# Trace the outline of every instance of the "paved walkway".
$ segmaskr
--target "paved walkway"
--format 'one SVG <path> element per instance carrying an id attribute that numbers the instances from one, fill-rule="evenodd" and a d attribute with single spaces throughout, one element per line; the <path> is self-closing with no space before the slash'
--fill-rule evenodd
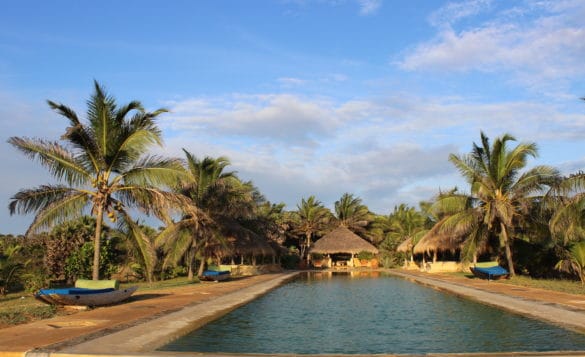
<path id="1" fill-rule="evenodd" d="M 112 356 L 116 355 L 149 356 L 159 355 L 178 356 L 186 354 L 174 353 L 149 352 L 173 338 L 249 301 L 291 278 L 295 273 L 262 275 L 219 283 L 204 283 L 157 291 L 139 292 L 127 302 L 119 305 L 91 310 L 0 330 L 0 356 L 52 356 L 93 355 Z M 585 332 L 585 295 L 573 295 L 449 275 L 442 275 L 396 270 L 391 273 L 428 285 L 487 303 L 503 307 L 522 314 L 532 316 Z M 566 356 L 585 355 L 585 351 L 573 353 L 525 353 L 503 354 L 474 354 L 474 356 Z"/>

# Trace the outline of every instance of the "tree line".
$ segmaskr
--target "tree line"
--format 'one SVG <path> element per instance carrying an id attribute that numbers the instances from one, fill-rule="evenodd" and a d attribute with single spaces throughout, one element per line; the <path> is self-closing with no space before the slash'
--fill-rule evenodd
<path id="1" fill-rule="evenodd" d="M 19 190 L 12 198 L 9 208 L 11 214 L 34 214 L 34 219 L 23 237 L 6 237 L 1 238 L 0 272 L 4 287 L 20 272 L 33 272 L 32 282 L 61 277 L 107 277 L 120 266 L 133 266 L 146 281 L 174 275 L 168 271 L 194 278 L 196 268 L 200 274 L 210 257 L 221 261 L 228 249 L 228 237 L 255 236 L 287 249 L 281 255 L 306 259 L 311 244 L 335 226 L 343 225 L 378 247 L 382 264 L 387 267 L 399 265 L 405 254 L 396 252 L 396 247 L 406 239 L 416 242 L 434 232 L 449 236 L 461 247 L 455 252 L 442 252 L 448 259 L 469 260 L 499 257 L 514 275 L 516 271 L 535 276 L 553 276 L 565 273 L 585 279 L 585 175 L 581 171 L 563 178 L 555 167 L 537 166 L 527 169 L 528 159 L 537 157 L 538 151 L 535 143 L 521 143 L 511 146 L 517 140 L 506 133 L 491 142 L 483 132 L 479 144 L 473 143 L 471 153 L 464 155 L 452 154 L 449 159 L 467 181 L 466 189 L 454 188 L 414 207 L 401 203 L 385 216 L 371 212 L 358 196 L 346 192 L 335 202 L 333 212 L 314 196 L 302 198 L 295 210 L 287 211 L 284 204 L 270 203 L 251 182 L 242 180 L 229 168 L 230 162 L 226 157 L 199 157 L 184 148 L 184 158 L 170 158 L 149 154 L 153 146 L 162 146 L 162 132 L 155 122 L 167 110 L 163 108 L 148 113 L 138 100 L 120 106 L 96 81 L 84 120 L 65 105 L 48 100 L 49 106 L 69 122 L 59 141 L 21 137 L 11 137 L 8 142 L 28 157 L 45 167 L 59 183 Z M 159 219 L 163 226 L 156 228 L 148 227 L 135 215 L 136 210 Z"/>

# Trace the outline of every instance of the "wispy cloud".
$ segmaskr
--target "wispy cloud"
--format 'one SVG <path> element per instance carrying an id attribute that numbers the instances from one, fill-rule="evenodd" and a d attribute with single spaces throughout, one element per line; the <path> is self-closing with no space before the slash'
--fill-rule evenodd
<path id="1" fill-rule="evenodd" d="M 430 23 L 436 26 L 445 26 L 450 25 L 462 19 L 476 15 L 489 8 L 493 1 L 491 0 L 468 0 L 466 1 L 449 3 L 431 14 L 429 18 Z"/>
<path id="2" fill-rule="evenodd" d="M 510 9 L 503 10 L 478 25 L 457 29 L 451 26 L 456 20 L 479 13 L 490 5 L 490 1 L 477 0 L 450 4 L 436 12 L 430 19 L 433 24 L 441 24 L 439 31 L 434 39 L 420 44 L 406 54 L 399 64 L 401 68 L 410 71 L 438 71 L 463 72 L 476 71 L 509 75 L 520 83 L 535 87 L 546 87 L 551 80 L 567 81 L 573 76 L 585 74 L 585 69 L 582 65 L 582 60 L 585 56 L 585 23 L 576 19 L 575 14 L 585 15 L 585 3 L 572 1 L 560 2 L 543 2 L 520 9 L 515 7 L 515 16 L 511 15 Z"/>
<path id="3" fill-rule="evenodd" d="M 333 202 L 345 191 L 359 195 L 375 210 L 384 210 L 401 201 L 416 204 L 424 194 L 458 184 L 456 172 L 447 159 L 449 153 L 467 152 L 482 129 L 492 138 L 508 131 L 522 140 L 547 144 L 566 139 L 569 134 L 572 139 L 585 138 L 585 115 L 564 113 L 551 105 L 522 102 L 480 103 L 463 98 L 441 97 L 419 97 L 402 93 L 377 99 L 359 98 L 339 103 L 331 99 L 317 99 L 288 94 L 263 94 L 253 95 L 235 94 L 220 98 L 194 99 L 170 103 L 173 114 L 164 122 L 170 152 L 179 155 L 181 146 L 203 155 L 227 155 L 232 159 L 235 169 L 247 179 L 252 179 L 271 200 L 284 201 L 292 207 L 304 195 L 316 194 L 325 202 Z"/>
<path id="4" fill-rule="evenodd" d="M 360 14 L 363 15 L 370 15 L 376 13 L 382 5 L 382 0 L 357 0 L 360 7 Z"/>

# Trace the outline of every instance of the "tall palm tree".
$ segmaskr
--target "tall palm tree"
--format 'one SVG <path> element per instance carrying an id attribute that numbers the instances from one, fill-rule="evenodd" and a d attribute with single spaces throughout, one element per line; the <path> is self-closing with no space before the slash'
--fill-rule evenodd
<path id="1" fill-rule="evenodd" d="M 228 221 L 231 225 L 234 219 L 251 214 L 254 204 L 254 189 L 251 183 L 241 182 L 234 172 L 225 171 L 226 167 L 230 165 L 230 161 L 224 157 L 213 158 L 207 157 L 201 160 L 183 148 L 186 158 L 186 177 L 181 183 L 178 191 L 189 200 L 183 208 L 184 215 L 180 221 L 170 225 L 160 233 L 156 240 L 156 245 L 162 247 L 166 254 L 164 265 L 170 263 L 174 264 L 184 257 L 188 267 L 188 275 L 191 280 L 193 276 L 192 265 L 197 254 L 205 253 L 205 248 L 213 243 L 223 243 L 222 229 Z M 201 274 L 205 261 L 204 257 L 200 263 L 199 274 Z"/>
<path id="2" fill-rule="evenodd" d="M 31 189 L 24 189 L 15 194 L 9 205 L 10 214 L 37 213 L 26 235 L 84 215 L 84 208 L 91 208 L 91 214 L 96 217 L 96 227 L 94 240 L 93 279 L 99 279 L 100 238 L 105 213 L 114 221 L 119 217 L 122 225 L 129 227 L 141 251 L 147 271 L 151 272 L 155 259 L 149 239 L 140 232 L 139 228 L 128 212 L 128 208 L 139 207 L 147 213 L 160 213 L 177 201 L 173 195 L 161 189 L 161 186 L 173 185 L 183 171 L 178 160 L 145 155 L 152 145 L 162 145 L 162 135 L 154 119 L 167 110 L 161 109 L 147 113 L 140 102 L 134 101 L 119 107 L 114 97 L 108 95 L 102 86 L 94 81 L 94 93 L 88 101 L 87 117 L 85 122 L 81 121 L 76 113 L 65 105 L 47 101 L 50 107 L 69 121 L 69 126 L 61 138 L 64 144 L 54 141 L 17 137 L 10 138 L 9 142 L 31 159 L 38 160 L 56 179 L 65 183 L 61 185 L 50 184 Z"/>
<path id="3" fill-rule="evenodd" d="M 356 233 L 365 233 L 365 228 L 372 219 L 372 215 L 366 205 L 363 205 L 361 199 L 345 192 L 338 201 L 336 201 L 334 205 L 336 218 L 340 225 L 349 229 Z"/>
<path id="4" fill-rule="evenodd" d="M 546 166 L 537 166 L 522 173 L 521 170 L 526 167 L 528 158 L 537 156 L 537 148 L 535 143 L 519 143 L 515 148 L 508 148 L 508 142 L 517 140 L 507 133 L 496 139 L 491 146 L 487 136 L 481 131 L 481 146 L 474 143 L 471 153 L 466 155 L 451 154 L 449 159 L 471 186 L 470 194 L 458 194 L 446 195 L 437 202 L 448 212 L 453 212 L 442 223 L 444 229 L 458 230 L 459 233 L 467 231 L 472 239 L 478 239 L 478 243 L 492 236 L 499 236 L 511 275 L 515 275 L 514 265 L 510 241 L 515 238 L 515 232 L 523 218 L 537 201 L 536 195 L 543 194 L 546 186 L 551 185 L 558 179 L 558 173 L 556 169 Z"/>
<path id="5" fill-rule="evenodd" d="M 304 236 L 304 242 L 301 243 L 301 258 L 308 258 L 308 250 L 312 244 L 313 237 L 324 230 L 329 224 L 332 217 L 330 210 L 324 207 L 322 203 L 313 196 L 311 196 L 307 199 L 302 199 L 300 204 L 298 205 L 293 217 L 294 221 L 294 230 L 295 232 Z"/>

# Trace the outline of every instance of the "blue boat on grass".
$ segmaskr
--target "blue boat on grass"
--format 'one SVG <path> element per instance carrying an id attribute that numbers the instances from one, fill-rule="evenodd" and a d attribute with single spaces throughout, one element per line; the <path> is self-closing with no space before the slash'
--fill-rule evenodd
<path id="1" fill-rule="evenodd" d="M 477 277 L 484 279 L 491 280 L 496 280 L 504 278 L 509 278 L 509 272 L 504 268 L 500 266 L 494 266 L 490 267 L 470 267 L 471 272 Z"/>

